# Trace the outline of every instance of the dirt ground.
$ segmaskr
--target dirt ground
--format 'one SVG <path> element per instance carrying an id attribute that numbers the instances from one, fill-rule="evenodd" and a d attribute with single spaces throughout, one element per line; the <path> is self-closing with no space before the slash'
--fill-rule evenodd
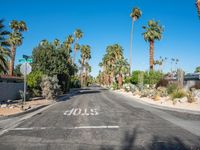
<path id="1" fill-rule="evenodd" d="M 39 100 L 34 100 L 28 101 L 26 102 L 24 108 L 25 110 L 22 110 L 21 106 L 22 107 L 21 103 L 7 104 L 2 104 L 0 108 L 0 116 L 6 116 L 10 115 L 15 114 L 26 111 L 26 110 L 31 109 L 41 106 L 46 105 L 50 105 L 48 104 L 52 103 L 52 101 L 44 99 L 37 99 Z M 2 106 L 2 105 L 4 105 L 3 109 Z"/>

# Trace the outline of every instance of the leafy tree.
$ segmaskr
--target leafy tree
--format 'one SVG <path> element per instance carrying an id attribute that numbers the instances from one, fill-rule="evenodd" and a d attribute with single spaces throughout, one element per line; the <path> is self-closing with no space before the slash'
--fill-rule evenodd
<path id="1" fill-rule="evenodd" d="M 10 52 L 8 48 L 6 47 L 8 46 L 6 40 L 6 38 L 9 33 L 9 32 L 5 30 L 5 27 L 3 23 L 3 20 L 0 20 L 0 74 L 3 73 L 7 73 L 8 68 L 8 64 L 7 64 L 9 56 L 10 56 Z"/>
<path id="2" fill-rule="evenodd" d="M 69 50 L 65 45 L 65 42 L 59 45 L 60 46 L 55 46 L 54 43 L 46 42 L 45 43 L 47 44 L 43 45 L 39 44 L 36 48 L 34 48 L 32 56 L 33 58 L 33 62 L 32 67 L 33 65 L 33 71 L 40 71 L 44 74 L 49 75 L 47 76 L 52 76 L 56 75 L 58 77 L 59 81 L 59 85 L 61 85 L 61 88 L 63 92 L 65 92 L 69 90 L 69 84 L 70 78 L 77 70 L 76 66 L 71 64 L 68 60 L 70 59 L 70 55 Z"/>
<path id="3" fill-rule="evenodd" d="M 161 40 L 163 31 L 163 27 L 159 25 L 159 23 L 152 20 L 151 19 L 148 23 L 148 26 L 144 26 L 143 29 L 145 29 L 145 32 L 143 34 L 145 41 L 149 42 L 150 44 L 150 52 L 149 50 L 150 58 L 149 56 L 150 60 L 150 70 L 153 70 L 154 68 L 154 44 L 155 40 Z"/>
<path id="4" fill-rule="evenodd" d="M 23 39 L 22 33 L 23 31 L 27 31 L 27 27 L 25 22 L 24 21 L 20 21 L 13 20 L 10 24 L 10 29 L 11 27 L 12 31 L 9 35 L 9 37 L 8 42 L 11 47 L 11 57 L 9 69 L 9 75 L 12 76 L 13 76 L 14 64 L 15 60 L 16 48 L 21 45 L 22 45 Z"/>
<path id="5" fill-rule="evenodd" d="M 132 58 L 132 49 L 133 37 L 134 23 L 134 22 L 140 18 L 142 14 L 141 10 L 138 8 L 133 8 L 131 13 L 130 16 L 132 20 L 131 34 L 130 45 L 130 72 L 131 72 Z"/>

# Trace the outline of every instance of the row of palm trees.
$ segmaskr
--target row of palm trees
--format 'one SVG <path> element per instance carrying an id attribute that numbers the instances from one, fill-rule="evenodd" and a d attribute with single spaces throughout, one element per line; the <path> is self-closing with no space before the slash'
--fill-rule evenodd
<path id="1" fill-rule="evenodd" d="M 106 51 L 106 53 L 103 58 L 101 63 L 99 65 L 102 69 L 98 77 L 100 83 L 104 85 L 109 85 L 109 86 L 113 84 L 114 82 L 118 83 L 118 85 L 119 89 L 122 85 L 123 80 L 127 75 L 128 77 L 130 67 L 127 61 L 124 57 L 123 54 L 123 50 L 121 46 L 117 44 L 115 44 L 113 45 L 107 46 Z"/>
<path id="2" fill-rule="evenodd" d="M 17 47 L 21 46 L 23 42 L 23 34 L 21 34 L 25 31 L 27 31 L 27 27 L 25 22 L 24 21 L 20 21 L 14 20 L 10 22 L 10 26 L 11 30 L 10 32 L 5 30 L 5 27 L 3 23 L 3 20 L 0 20 L 0 73 L 3 74 L 8 74 L 11 76 L 13 76 L 14 66 L 16 51 Z M 9 64 L 8 62 L 9 60 Z"/>

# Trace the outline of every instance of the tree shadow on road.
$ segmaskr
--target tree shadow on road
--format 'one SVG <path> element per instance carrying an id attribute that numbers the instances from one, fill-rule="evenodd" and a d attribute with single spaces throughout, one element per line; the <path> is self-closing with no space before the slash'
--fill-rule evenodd
<path id="1" fill-rule="evenodd" d="M 166 137 L 165 135 L 161 136 L 153 135 L 149 142 L 144 140 L 146 139 L 139 139 L 139 133 L 138 126 L 131 131 L 125 131 L 124 136 L 119 144 L 120 145 L 110 145 L 106 143 L 104 146 L 103 142 L 101 146 L 96 145 L 92 146 L 92 149 L 94 150 L 98 149 L 99 150 L 196 150 L 200 149 L 200 143 L 192 143 L 192 145 L 188 144 L 193 141 L 191 140 L 185 141 L 187 140 L 182 140 L 182 138 L 175 136 L 168 136 Z M 85 150 L 81 145 L 80 146 L 79 150 Z M 200 138 L 196 140 L 196 141 L 200 141 Z M 87 148 L 87 150 L 91 149 L 91 147 L 89 148 Z M 140 143 L 139 141 L 145 141 Z"/>

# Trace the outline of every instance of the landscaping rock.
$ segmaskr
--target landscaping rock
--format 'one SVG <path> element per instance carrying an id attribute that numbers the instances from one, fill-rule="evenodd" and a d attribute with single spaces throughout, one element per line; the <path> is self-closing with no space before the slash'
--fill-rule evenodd
<path id="1" fill-rule="evenodd" d="M 3 104 L 2 103 L 1 108 L 6 108 L 7 106 L 7 104 Z"/>
<path id="2" fill-rule="evenodd" d="M 178 99 L 178 102 L 183 103 L 184 103 L 188 102 L 188 98 L 186 97 L 182 97 L 184 98 Z"/>
<path id="3" fill-rule="evenodd" d="M 192 94 L 193 94 L 195 101 L 199 101 L 200 103 L 200 90 L 193 90 Z"/>

